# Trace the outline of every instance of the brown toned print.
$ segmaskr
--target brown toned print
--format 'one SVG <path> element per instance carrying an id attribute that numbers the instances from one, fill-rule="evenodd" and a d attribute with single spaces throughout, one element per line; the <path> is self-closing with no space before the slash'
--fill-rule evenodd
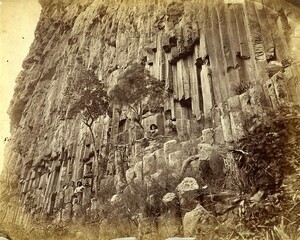
<path id="1" fill-rule="evenodd" d="M 185 239 L 261 239 L 274 240 L 299 239 L 300 235 L 300 158 L 300 94 L 299 71 L 300 41 L 300 7 L 291 0 L 113 0 L 64 0 L 14 1 L 2 0 L 0 34 L 1 56 L 1 126 L 9 122 L 4 116 L 7 107 L 10 119 L 10 134 L 1 128 L 1 147 L 6 142 L 6 153 L 0 181 L 0 236 L 13 239 L 87 239 L 91 240 L 132 239 L 144 240 Z M 9 93 L 17 72 L 19 72 L 12 97 Z M 2 99 L 11 99 L 9 106 Z"/>
<path id="2" fill-rule="evenodd" d="M 34 32 L 39 16 L 41 8 L 37 0 L 2 0 L 0 3 L 0 74 L 0 141 L 0 172 L 3 167 L 3 159 L 4 145 L 9 139 L 9 117 L 6 112 L 10 101 L 12 97 L 16 78 L 22 68 L 22 62 L 28 53 L 31 44 L 34 38 Z"/>

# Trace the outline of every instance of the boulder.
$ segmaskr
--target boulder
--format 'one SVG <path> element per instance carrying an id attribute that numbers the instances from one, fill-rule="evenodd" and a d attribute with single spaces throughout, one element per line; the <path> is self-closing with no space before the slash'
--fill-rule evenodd
<path id="1" fill-rule="evenodd" d="M 212 152 L 213 147 L 211 145 L 204 143 L 200 143 L 199 145 L 198 143 L 198 147 L 199 159 L 202 160 L 209 160 L 210 156 Z"/>
<path id="2" fill-rule="evenodd" d="M 168 218 L 179 216 L 180 216 L 180 209 L 179 200 L 176 194 L 174 193 L 168 193 L 163 197 L 162 201 L 164 204 L 168 213 Z"/>
<path id="3" fill-rule="evenodd" d="M 159 169 L 164 169 L 166 165 L 165 162 L 164 149 L 162 148 L 163 149 L 159 149 L 154 152 L 154 155 L 156 159 L 156 168 Z"/>
<path id="4" fill-rule="evenodd" d="M 180 198 L 193 198 L 196 196 L 198 196 L 199 190 L 199 186 L 197 182 L 194 178 L 189 177 L 185 177 L 182 182 L 176 187 L 176 190 Z"/>
<path id="5" fill-rule="evenodd" d="M 177 197 L 175 193 L 168 193 L 163 197 L 162 202 L 166 205 L 167 205 L 173 202 L 177 201 Z"/>
<path id="6" fill-rule="evenodd" d="M 187 236 L 193 236 L 196 234 L 201 232 L 202 234 L 207 231 L 212 227 L 213 229 L 216 222 L 217 222 L 215 217 L 208 212 L 201 204 L 197 204 L 196 208 L 189 212 L 188 212 L 184 215 L 183 222 L 183 227 L 184 235 Z"/>
<path id="7" fill-rule="evenodd" d="M 132 183 L 134 179 L 136 176 L 134 168 L 129 168 L 126 172 L 126 180 L 128 184 Z"/>
<path id="8" fill-rule="evenodd" d="M 111 204 L 113 205 L 118 203 L 122 200 L 121 195 L 117 194 L 116 194 L 112 196 L 110 200 Z"/>
<path id="9" fill-rule="evenodd" d="M 164 153 L 166 157 L 170 154 L 170 153 L 175 152 L 179 150 L 178 144 L 176 140 L 171 140 L 164 143 Z"/>
<path id="10" fill-rule="evenodd" d="M 214 140 L 215 144 L 224 144 L 224 139 L 222 127 L 221 125 L 219 126 L 214 129 Z"/>
<path id="11" fill-rule="evenodd" d="M 150 141 L 150 145 L 145 148 L 144 150 L 146 154 L 151 153 L 152 153 L 160 148 L 160 144 L 156 142 Z"/>
<path id="12" fill-rule="evenodd" d="M 179 176 L 181 169 L 182 165 L 184 158 L 183 160 L 183 155 L 182 151 L 175 151 L 177 152 L 170 153 L 169 156 L 169 169 L 172 169 L 172 174 L 174 177 Z"/>
<path id="13" fill-rule="evenodd" d="M 148 154 L 143 157 L 143 169 L 144 175 L 149 175 L 154 173 L 156 169 L 156 158 L 154 154 Z"/>
<path id="14" fill-rule="evenodd" d="M 134 171 L 137 179 L 140 180 L 142 179 L 143 175 L 143 163 L 144 162 L 140 161 L 136 163 L 134 167 Z"/>
<path id="15" fill-rule="evenodd" d="M 211 145 L 214 143 L 214 130 L 212 128 L 208 128 L 203 130 L 202 131 L 202 139 L 203 143 L 205 143 Z"/>
<path id="16" fill-rule="evenodd" d="M 260 190 L 254 194 L 249 200 L 252 202 L 259 202 L 263 199 L 264 191 L 262 190 Z"/>

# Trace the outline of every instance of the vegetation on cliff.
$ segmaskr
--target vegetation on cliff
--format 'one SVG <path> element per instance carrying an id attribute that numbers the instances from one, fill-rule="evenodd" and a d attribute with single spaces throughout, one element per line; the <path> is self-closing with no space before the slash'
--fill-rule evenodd
<path id="1" fill-rule="evenodd" d="M 93 152 L 95 157 L 95 173 L 97 176 L 100 175 L 100 166 L 105 164 L 100 162 L 99 155 L 99 149 L 102 147 L 96 145 L 96 139 L 93 127 L 95 121 L 102 115 L 106 115 L 109 107 L 109 100 L 105 86 L 104 82 L 101 82 L 96 75 L 93 70 L 87 69 L 80 65 L 78 70 L 74 76 L 70 75 L 67 80 L 67 88 L 65 93 L 70 99 L 70 107 L 67 113 L 67 118 L 73 118 L 80 114 L 82 121 L 87 127 L 90 133 L 92 141 Z M 101 179 L 96 179 L 96 189 L 98 189 L 98 184 Z M 103 172 L 102 168 L 101 172 Z"/>
<path id="2" fill-rule="evenodd" d="M 259 239 L 278 240 L 299 238 L 299 108 L 300 99 L 297 58 L 297 47 L 298 11 L 282 0 L 260 1 L 245 0 L 235 4 L 225 0 L 215 1 L 158 1 L 159 8 L 150 0 L 137 5 L 135 1 L 115 1 L 111 5 L 101 1 L 47 1 L 41 1 L 43 8 L 34 43 L 23 64 L 10 110 L 12 124 L 12 138 L 8 162 L 1 207 L 4 213 L 2 229 L 11 234 L 14 239 L 38 238 L 49 239 L 111 239 L 117 237 L 135 236 L 143 240 L 158 240 L 173 236 L 195 237 L 199 239 Z M 80 183 L 80 192 L 74 185 Z M 109 96 L 105 92 L 111 88 Z M 137 62 L 144 64 L 127 64 Z"/>
<path id="3" fill-rule="evenodd" d="M 300 109 L 296 106 L 286 108 L 282 108 L 279 115 L 275 113 L 264 119 L 253 119 L 253 131 L 248 133 L 247 137 L 238 143 L 227 148 L 227 161 L 232 161 L 224 180 L 227 186 L 219 189 L 209 187 L 209 189 L 204 188 L 196 194 L 188 195 L 189 204 L 193 205 L 196 201 L 206 209 L 195 223 L 194 232 L 198 239 L 207 239 L 207 235 L 212 239 L 258 239 L 281 240 L 292 240 L 300 238 L 299 225 L 300 201 L 299 196 L 300 168 L 298 159 L 300 155 L 299 149 L 300 137 Z M 172 221 L 165 223 L 169 225 L 180 224 L 180 215 L 185 216 L 183 224 L 191 223 L 196 219 L 190 219 L 186 216 L 184 207 L 187 203 L 167 197 L 166 190 L 163 186 L 162 177 L 159 182 L 151 183 L 138 182 L 130 184 L 115 202 L 107 202 L 99 211 L 101 215 L 97 222 L 89 222 L 85 225 L 80 222 L 69 224 L 59 223 L 55 224 L 34 222 L 32 227 L 23 228 L 12 223 L 1 224 L 1 231 L 11 233 L 13 239 L 25 240 L 43 235 L 43 239 L 107 239 L 120 236 L 138 236 L 137 233 L 142 234 L 145 229 L 139 229 L 143 224 L 153 229 L 157 220 L 168 219 L 167 215 L 173 212 Z M 5 186 L 12 184 L 12 181 L 1 181 L 1 205 L 12 204 L 17 195 L 13 187 Z M 160 229 L 157 235 L 152 235 L 153 239 L 164 239 L 168 234 L 164 229 Z M 174 179 L 169 184 L 177 185 L 182 179 Z M 165 205 L 156 201 L 164 195 Z M 174 223 L 177 211 L 179 218 L 179 223 Z M 178 232 L 185 231 L 185 227 Z M 126 227 L 119 227 L 120 224 Z"/>
<path id="4" fill-rule="evenodd" d="M 143 129 L 142 121 L 142 117 L 146 112 L 150 111 L 154 112 L 162 108 L 165 101 L 166 100 L 165 83 L 164 81 L 160 81 L 151 75 L 149 71 L 145 69 L 143 65 L 135 63 L 137 64 L 130 65 L 118 78 L 118 82 L 109 93 L 113 102 L 121 107 L 127 107 L 132 114 L 135 122 Z"/>

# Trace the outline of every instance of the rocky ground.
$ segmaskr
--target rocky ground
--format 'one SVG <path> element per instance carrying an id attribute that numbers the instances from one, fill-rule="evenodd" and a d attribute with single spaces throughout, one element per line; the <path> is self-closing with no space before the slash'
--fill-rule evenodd
<path id="1" fill-rule="evenodd" d="M 184 153 L 186 158 L 180 170 L 175 163 L 172 170 L 164 168 L 160 175 L 160 181 L 154 181 L 155 177 L 140 176 L 139 180 L 132 181 L 122 192 L 113 196 L 102 205 L 101 209 L 97 209 L 98 215 L 90 217 L 88 221 L 81 219 L 71 224 L 65 223 L 50 224 L 34 222 L 34 226 L 25 228 L 12 224 L 1 223 L 1 231 L 11 233 L 13 239 L 26 239 L 37 238 L 42 235 L 44 239 L 109 239 L 122 236 L 135 236 L 141 239 L 164 239 L 170 236 L 196 236 L 196 239 L 268 239 L 272 240 L 298 239 L 300 235 L 299 223 L 300 219 L 300 166 L 299 162 L 300 152 L 300 108 L 294 106 L 287 108 L 281 109 L 280 114 L 271 115 L 263 120 L 253 119 L 252 128 L 248 135 L 237 144 L 232 145 L 216 146 L 205 143 L 209 138 L 201 138 L 189 144 Z M 5 206 L 16 204 L 15 192 L 2 189 L 1 215 L 5 214 Z M 175 139 L 164 143 L 154 140 L 146 150 L 148 155 L 161 146 L 167 151 L 179 145 Z M 213 164 L 219 158 L 224 159 L 223 176 Z M 197 164 L 199 171 L 197 180 L 192 172 Z M 11 184 L 9 180 L 1 182 L 2 186 L 6 184 Z M 181 174 L 174 174 L 177 170 Z"/>

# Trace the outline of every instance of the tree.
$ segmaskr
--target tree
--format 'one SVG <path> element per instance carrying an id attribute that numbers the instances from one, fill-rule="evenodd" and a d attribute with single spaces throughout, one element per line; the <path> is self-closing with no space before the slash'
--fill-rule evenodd
<path id="1" fill-rule="evenodd" d="M 158 81 L 155 77 L 151 76 L 149 71 L 145 69 L 143 65 L 137 63 L 130 66 L 118 77 L 118 81 L 109 94 L 114 103 L 122 107 L 125 106 L 135 115 L 134 121 L 144 130 L 142 123 L 142 115 L 147 111 L 154 111 L 160 108 L 165 101 L 166 97 L 165 85 L 164 81 Z"/>
<path id="2" fill-rule="evenodd" d="M 101 115 L 105 115 L 107 113 L 109 102 L 106 89 L 104 83 L 100 81 L 92 70 L 83 69 L 79 69 L 74 77 L 69 77 L 65 94 L 72 97 L 72 103 L 70 108 L 68 112 L 68 117 L 71 118 L 79 114 L 80 114 L 82 118 L 82 122 L 87 126 L 91 135 L 96 166 L 95 166 L 97 177 L 98 175 L 98 166 L 99 162 L 94 131 L 93 130 L 93 124 Z"/>

